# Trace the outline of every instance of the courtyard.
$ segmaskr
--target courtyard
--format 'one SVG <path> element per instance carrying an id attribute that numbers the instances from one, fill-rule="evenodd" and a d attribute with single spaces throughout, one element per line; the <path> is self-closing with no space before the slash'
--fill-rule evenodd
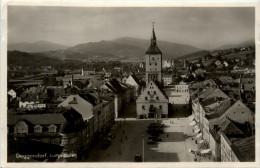
<path id="1" fill-rule="evenodd" d="M 102 142 L 98 142 L 92 149 L 84 161 L 89 162 L 134 162 L 135 154 L 141 154 L 144 159 L 144 162 L 189 162 L 194 161 L 194 155 L 188 152 L 189 148 L 194 149 L 196 148 L 195 142 L 191 138 L 195 136 L 189 124 L 188 118 L 172 118 L 161 120 L 166 126 L 164 129 L 164 133 L 160 135 L 162 141 L 152 145 L 147 145 L 148 138 L 150 135 L 146 133 L 147 127 L 150 123 L 155 122 L 155 120 L 140 120 L 132 118 L 127 118 L 126 120 L 122 119 L 117 119 L 116 124 L 112 127 L 111 132 L 115 134 L 115 138 L 112 141 L 111 145 L 106 149 L 102 149 L 100 143 Z M 144 140 L 144 149 L 143 147 L 143 139 Z M 143 155 L 143 148 L 145 153 Z"/>

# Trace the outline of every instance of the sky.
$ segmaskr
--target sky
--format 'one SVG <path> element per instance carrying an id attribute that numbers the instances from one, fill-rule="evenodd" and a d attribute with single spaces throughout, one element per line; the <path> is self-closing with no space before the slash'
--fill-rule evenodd
<path id="1" fill-rule="evenodd" d="M 158 40 L 184 44 L 189 45 L 203 49 L 211 49 L 228 44 L 237 44 L 254 38 L 255 26 L 255 10 L 251 7 L 162 7 L 158 8 L 154 7 L 137 7 L 133 8 L 129 7 L 122 8 L 108 7 L 104 8 L 100 7 L 54 7 L 20 6 L 8 6 L 8 43 L 29 42 L 33 42 L 42 40 L 61 44 L 69 46 L 73 46 L 78 44 L 90 42 L 97 42 L 103 40 L 112 40 L 121 37 L 131 37 L 145 39 L 150 39 L 152 28 L 152 22 L 155 22 L 155 31 Z"/>

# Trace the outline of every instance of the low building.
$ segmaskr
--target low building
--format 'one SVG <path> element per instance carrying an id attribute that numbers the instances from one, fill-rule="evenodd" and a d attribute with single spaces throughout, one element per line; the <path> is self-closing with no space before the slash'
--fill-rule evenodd
<path id="1" fill-rule="evenodd" d="M 137 117 L 140 118 L 163 118 L 168 117 L 168 103 L 169 101 L 167 96 L 164 92 L 154 81 L 150 81 L 139 97 L 137 98 L 136 103 Z"/>
<path id="2" fill-rule="evenodd" d="M 20 115 L 18 114 L 8 114 L 7 125 L 8 123 L 8 135 L 9 139 L 13 139 L 17 146 L 21 143 L 25 143 L 32 144 L 37 142 L 39 144 L 38 148 L 41 148 L 40 144 L 51 144 L 55 147 L 56 146 L 61 146 L 62 148 L 61 154 L 71 155 L 73 157 L 65 158 L 63 159 L 68 160 L 76 160 L 79 155 L 86 149 L 86 145 L 88 137 L 87 132 L 87 127 L 84 122 L 82 117 L 79 113 L 74 110 L 70 108 L 57 108 L 53 109 L 46 110 L 42 113 L 38 111 L 34 113 L 29 113 Z M 29 155 L 32 149 L 27 149 L 26 154 Z M 18 153 L 21 151 L 15 151 Z M 53 154 L 59 154 L 58 152 Z M 45 159 L 51 159 L 50 157 Z"/>
<path id="3" fill-rule="evenodd" d="M 173 84 L 173 76 L 171 75 L 163 75 L 162 79 L 163 81 L 164 86 L 171 85 Z"/>

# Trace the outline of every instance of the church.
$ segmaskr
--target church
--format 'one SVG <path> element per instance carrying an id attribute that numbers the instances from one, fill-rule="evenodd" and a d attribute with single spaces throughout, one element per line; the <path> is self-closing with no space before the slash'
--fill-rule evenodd
<path id="1" fill-rule="evenodd" d="M 167 96 L 163 90 L 162 87 L 163 86 L 162 79 L 162 53 L 158 47 L 154 30 L 154 25 L 153 27 L 151 41 L 151 43 L 145 55 L 145 60 L 146 82 L 146 86 L 139 97 L 137 98 L 136 103 L 137 118 L 164 118 L 168 117 L 168 105 L 169 101 Z"/>

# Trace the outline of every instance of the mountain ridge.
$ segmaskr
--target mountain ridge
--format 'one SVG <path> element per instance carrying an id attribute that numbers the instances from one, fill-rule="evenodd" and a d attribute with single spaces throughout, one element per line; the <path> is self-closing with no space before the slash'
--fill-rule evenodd
<path id="1" fill-rule="evenodd" d="M 49 51 L 58 50 L 63 50 L 69 48 L 69 46 L 67 46 L 60 44 L 47 41 L 41 40 L 33 42 L 28 42 L 12 43 L 8 44 L 8 51 L 15 51 L 15 50 L 23 52 L 33 53 Z"/>

